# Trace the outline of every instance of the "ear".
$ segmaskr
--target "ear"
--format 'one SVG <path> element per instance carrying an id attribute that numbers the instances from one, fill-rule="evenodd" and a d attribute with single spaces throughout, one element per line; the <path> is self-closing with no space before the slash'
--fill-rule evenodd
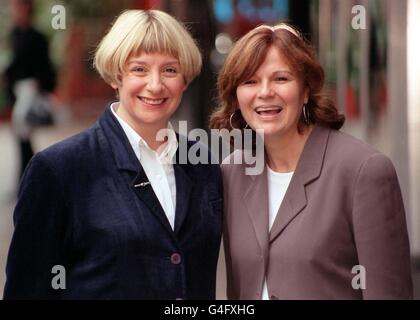
<path id="1" fill-rule="evenodd" d="M 304 104 L 307 104 L 309 99 L 309 87 L 306 86 L 305 88 L 304 97 Z"/>
<path id="2" fill-rule="evenodd" d="M 122 85 L 122 76 L 120 75 L 118 75 L 116 81 L 118 82 L 112 82 L 110 83 L 111 87 L 115 90 L 118 90 Z"/>

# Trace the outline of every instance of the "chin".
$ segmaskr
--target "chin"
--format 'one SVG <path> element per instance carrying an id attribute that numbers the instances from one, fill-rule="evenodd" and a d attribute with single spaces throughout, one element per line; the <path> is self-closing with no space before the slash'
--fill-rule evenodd
<path id="1" fill-rule="evenodd" d="M 157 119 L 149 119 L 144 121 L 144 123 L 151 125 L 156 125 L 168 122 L 168 120 L 164 120 L 167 118 L 161 118 Z"/>
<path id="2" fill-rule="evenodd" d="M 262 125 L 264 126 L 260 126 L 256 127 L 256 129 L 260 129 L 264 130 L 264 136 L 267 137 L 276 136 L 281 135 L 284 131 L 282 128 L 270 126 L 264 125 L 266 126 Z"/>

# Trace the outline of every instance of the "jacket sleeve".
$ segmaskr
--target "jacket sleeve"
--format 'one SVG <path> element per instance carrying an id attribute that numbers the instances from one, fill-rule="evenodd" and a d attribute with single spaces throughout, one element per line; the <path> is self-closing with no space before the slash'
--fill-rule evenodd
<path id="1" fill-rule="evenodd" d="M 59 290 L 52 289 L 52 280 L 56 274 L 51 272 L 54 265 L 65 265 L 62 257 L 65 250 L 63 246 L 67 228 L 66 221 L 66 207 L 62 189 L 52 167 L 43 154 L 40 153 L 33 157 L 25 172 L 20 185 L 17 204 L 14 213 L 14 223 L 15 229 L 9 251 L 6 269 L 6 281 L 4 293 L 4 299 L 54 299 L 59 298 Z"/>
<path id="2" fill-rule="evenodd" d="M 352 216 L 355 242 L 357 249 L 359 264 L 364 267 L 366 279 L 363 295 L 363 299 L 412 299 L 413 295 L 410 262 L 410 254 L 405 212 L 398 179 L 393 165 L 387 157 L 381 154 L 376 154 L 364 161 L 359 171 L 354 187 Z"/>

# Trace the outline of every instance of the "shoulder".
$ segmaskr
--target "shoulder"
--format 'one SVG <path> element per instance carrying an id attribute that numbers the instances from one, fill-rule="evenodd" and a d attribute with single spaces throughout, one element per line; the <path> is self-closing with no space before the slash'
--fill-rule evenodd
<path id="1" fill-rule="evenodd" d="M 95 128 L 92 127 L 75 135 L 54 144 L 39 152 L 35 156 L 36 158 L 43 159 L 48 162 L 52 163 L 56 167 L 65 167 L 72 163 L 86 161 L 94 157 L 96 151 L 96 137 Z"/>
<path id="2" fill-rule="evenodd" d="M 238 166 L 234 165 L 237 164 L 238 159 L 242 159 L 244 155 L 244 150 L 240 149 L 237 149 L 226 157 L 222 162 L 221 167 L 227 170 L 230 170 Z"/>
<path id="3" fill-rule="evenodd" d="M 176 163 L 180 165 L 186 165 L 189 169 L 194 171 L 196 175 L 200 175 L 204 179 L 212 179 L 221 180 L 221 175 L 220 162 L 207 145 L 199 141 L 190 140 L 185 136 L 177 134 L 178 142 L 178 147 L 176 159 Z"/>
<path id="4" fill-rule="evenodd" d="M 228 180 L 233 177 L 239 178 L 245 175 L 248 166 L 245 162 L 245 155 L 246 151 L 239 149 L 233 152 L 222 161 L 221 167 L 222 173 L 224 178 Z"/>
<path id="5" fill-rule="evenodd" d="M 391 175 L 395 176 L 396 175 L 394 166 L 390 158 L 370 145 L 346 133 L 334 130 L 331 130 L 325 157 L 326 164 L 335 167 L 341 167 L 345 172 L 353 174 L 357 176 L 361 174 L 370 176 Z"/>
<path id="6" fill-rule="evenodd" d="M 377 182 L 378 185 L 383 186 L 391 181 L 398 182 L 397 174 L 394 166 L 391 160 L 385 155 L 381 153 L 377 153 L 371 155 L 364 160 L 361 165 L 359 169 L 358 177 L 358 181 L 363 183 L 364 180 L 375 182 Z"/>
<path id="7" fill-rule="evenodd" d="M 39 50 L 46 47 L 48 42 L 46 36 L 38 30 L 34 28 L 30 28 L 24 31 L 17 30 L 14 36 L 18 38 L 22 41 L 26 41 L 27 45 L 31 45 L 33 50 Z"/>
<path id="8" fill-rule="evenodd" d="M 41 41 L 45 41 L 46 43 L 46 37 L 42 32 L 35 28 L 30 28 L 28 31 L 29 34 L 33 37 Z"/>
<path id="9" fill-rule="evenodd" d="M 372 146 L 356 138 L 349 134 L 339 131 L 335 130 L 331 130 L 328 142 L 327 151 L 327 157 L 332 157 L 343 162 L 356 163 L 361 163 L 365 161 L 373 156 L 384 156 L 381 152 L 377 150 Z"/>

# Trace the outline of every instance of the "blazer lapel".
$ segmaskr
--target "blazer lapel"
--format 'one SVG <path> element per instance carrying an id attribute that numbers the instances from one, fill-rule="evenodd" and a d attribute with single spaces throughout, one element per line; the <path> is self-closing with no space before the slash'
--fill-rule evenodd
<path id="1" fill-rule="evenodd" d="M 258 175 L 254 175 L 244 176 L 250 179 L 244 194 L 243 197 L 243 202 L 247 208 L 247 212 L 252 222 L 256 237 L 264 256 L 267 254 L 268 250 L 268 197 L 267 174 L 265 166 L 262 173 Z"/>
<path id="2" fill-rule="evenodd" d="M 174 163 L 173 165 L 176 183 L 176 197 L 175 220 L 175 234 L 178 235 L 185 220 L 188 213 L 191 193 L 193 189 L 194 183 L 194 179 L 190 175 L 191 166 L 188 162 L 184 164 L 181 159 L 180 148 L 182 152 L 185 149 L 181 146 L 186 146 L 189 151 L 190 144 L 188 141 L 187 137 L 180 135 L 177 132 L 176 134 L 178 141 L 178 148 L 174 158 Z"/>
<path id="3" fill-rule="evenodd" d="M 137 196 L 149 209 L 157 218 L 168 232 L 174 236 L 174 234 L 166 215 L 157 198 L 149 181 L 128 140 L 128 139 L 120 125 L 113 115 L 109 106 L 107 108 L 99 120 L 99 125 L 104 133 L 104 137 L 99 136 L 100 141 L 106 137 L 107 143 L 109 145 L 113 155 L 116 167 L 122 173 L 130 187 L 134 189 Z"/>
<path id="4" fill-rule="evenodd" d="M 319 126 L 315 126 L 308 139 L 305 144 L 304 148 L 300 157 L 294 174 L 288 188 L 270 232 L 269 238 L 271 242 L 278 237 L 292 220 L 306 207 L 307 203 L 306 191 L 305 189 L 308 184 L 318 178 L 321 172 L 328 140 L 330 129 L 324 128 Z"/>
<path id="5" fill-rule="evenodd" d="M 163 209 L 155 193 L 154 192 L 152 187 L 141 165 L 140 165 L 139 171 L 135 179 L 132 181 L 131 186 L 134 188 L 137 195 L 147 206 L 150 210 L 157 218 L 165 229 L 173 235 L 173 230 Z"/>
<path id="6" fill-rule="evenodd" d="M 174 170 L 176 182 L 176 198 L 175 221 L 175 233 L 178 234 L 185 219 L 187 215 L 189 206 L 191 192 L 193 185 L 192 179 L 188 176 L 187 172 L 187 165 L 174 164 Z"/>

